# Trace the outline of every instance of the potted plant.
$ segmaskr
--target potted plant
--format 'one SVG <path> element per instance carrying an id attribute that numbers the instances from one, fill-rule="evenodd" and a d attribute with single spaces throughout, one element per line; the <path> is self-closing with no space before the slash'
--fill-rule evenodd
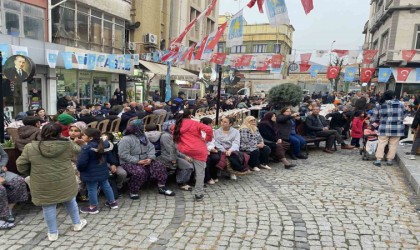
<path id="1" fill-rule="evenodd" d="M 3 148 L 3 149 L 7 150 L 5 149 L 15 149 L 15 143 L 14 145 L 13 141 L 9 140 L 5 140 L 4 143 L 1 144 Z"/>

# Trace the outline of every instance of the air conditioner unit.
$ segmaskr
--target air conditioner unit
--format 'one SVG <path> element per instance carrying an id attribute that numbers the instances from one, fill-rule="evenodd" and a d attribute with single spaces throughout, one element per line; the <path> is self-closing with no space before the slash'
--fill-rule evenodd
<path id="1" fill-rule="evenodd" d="M 148 43 L 157 45 L 158 40 L 157 35 L 149 33 L 145 35 L 144 38 L 144 43 Z"/>
<path id="2" fill-rule="evenodd" d="M 136 50 L 136 43 L 134 42 L 127 42 L 126 46 L 128 50 Z"/>

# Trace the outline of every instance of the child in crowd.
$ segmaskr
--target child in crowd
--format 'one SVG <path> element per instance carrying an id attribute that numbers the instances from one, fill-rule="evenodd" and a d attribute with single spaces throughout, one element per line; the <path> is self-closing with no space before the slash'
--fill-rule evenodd
<path id="1" fill-rule="evenodd" d="M 378 135 L 378 132 L 375 128 L 373 124 L 369 124 L 365 130 L 364 128 L 364 136 L 367 136 L 367 140 L 366 142 L 365 149 L 368 154 L 369 155 L 373 156 L 375 154 L 377 146 L 378 146 L 378 137 L 373 135 Z"/>
<path id="2" fill-rule="evenodd" d="M 81 180 L 86 183 L 89 197 L 89 206 L 80 208 L 80 212 L 84 213 L 95 214 L 99 213 L 98 206 L 98 195 L 97 190 L 99 185 L 101 187 L 107 199 L 105 205 L 113 209 L 117 209 L 118 205 L 116 201 L 111 187 L 108 181 L 110 175 L 107 163 L 115 166 L 116 162 L 111 152 L 113 148 L 113 145 L 106 141 L 102 141 L 100 130 L 93 128 L 87 128 L 82 138 L 88 145 L 83 146 L 77 162 L 77 168 L 80 172 Z"/>
<path id="3" fill-rule="evenodd" d="M 145 135 L 149 141 L 153 144 L 155 148 L 155 152 L 156 156 L 159 156 L 160 154 L 161 149 L 160 142 L 160 138 L 163 132 L 157 131 L 157 125 L 153 123 L 150 124 L 147 124 L 145 127 Z"/>
<path id="4" fill-rule="evenodd" d="M 361 111 L 355 111 L 353 121 L 352 119 L 351 135 L 352 139 L 351 140 L 351 145 L 357 147 L 355 148 L 359 148 L 360 146 L 360 140 L 363 136 L 363 131 L 365 120 L 366 120 L 363 112 Z"/>
<path id="5" fill-rule="evenodd" d="M 84 122 L 79 121 L 69 125 L 69 140 L 74 142 L 81 147 L 82 146 L 86 144 L 86 143 L 82 138 L 83 133 L 87 126 Z M 75 155 L 72 159 L 72 164 L 75 170 L 76 177 L 79 188 L 78 196 L 78 200 L 83 202 L 87 202 L 88 200 L 87 196 L 87 192 L 85 183 L 80 180 L 80 173 L 77 169 L 76 163 L 77 161 L 77 156 L 79 155 Z"/>

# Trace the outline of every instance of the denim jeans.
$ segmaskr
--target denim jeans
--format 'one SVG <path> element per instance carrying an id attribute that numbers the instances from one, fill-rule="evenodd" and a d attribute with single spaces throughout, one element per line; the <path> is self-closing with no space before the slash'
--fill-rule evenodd
<path id="1" fill-rule="evenodd" d="M 293 148 L 293 153 L 296 157 L 297 156 L 301 154 L 301 149 L 306 143 L 305 139 L 301 136 L 297 134 L 291 134 L 289 138 L 289 141 Z"/>
<path id="2" fill-rule="evenodd" d="M 56 205 L 58 204 L 54 204 L 50 205 L 42 206 L 43 210 L 44 220 L 46 221 L 48 228 L 48 232 L 52 234 L 54 234 L 58 233 L 56 215 Z M 80 224 L 80 218 L 79 214 L 78 205 L 75 197 L 68 201 L 63 203 L 67 211 L 71 218 L 73 224 Z"/>
<path id="3" fill-rule="evenodd" d="M 105 180 L 97 182 L 86 182 L 87 190 L 88 190 L 89 204 L 92 206 L 98 206 L 98 185 L 101 187 L 106 197 L 108 202 L 111 203 L 115 201 L 113 192 L 111 187 L 108 181 L 108 179 Z"/>

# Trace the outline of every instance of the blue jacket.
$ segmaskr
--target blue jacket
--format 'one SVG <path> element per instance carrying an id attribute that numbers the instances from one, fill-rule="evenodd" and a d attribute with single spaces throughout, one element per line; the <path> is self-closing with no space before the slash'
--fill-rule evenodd
<path id="1" fill-rule="evenodd" d="M 116 160 L 112 153 L 113 145 L 106 141 L 104 143 L 105 152 L 103 155 L 103 159 L 101 163 L 99 163 L 95 150 L 96 150 L 100 141 L 90 141 L 87 145 L 83 146 L 77 162 L 77 168 L 80 172 L 81 180 L 84 182 L 92 182 L 103 181 L 109 178 L 110 175 L 108 165 L 107 163 L 113 164 L 117 164 Z"/>

